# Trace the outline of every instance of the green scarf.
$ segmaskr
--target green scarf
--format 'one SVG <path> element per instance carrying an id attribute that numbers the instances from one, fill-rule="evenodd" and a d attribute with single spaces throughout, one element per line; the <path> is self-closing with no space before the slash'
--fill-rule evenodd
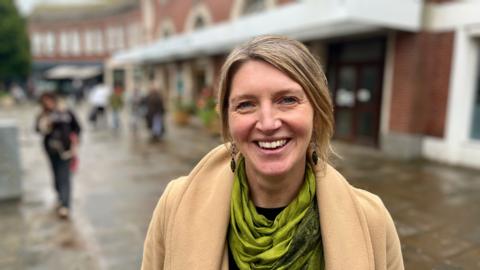
<path id="1" fill-rule="evenodd" d="M 249 198 L 249 192 L 243 159 L 241 159 L 236 172 L 233 186 L 231 204 L 231 215 L 228 239 L 231 251 L 237 266 L 241 269 L 316 269 L 324 269 L 323 253 L 317 203 L 315 197 L 315 177 L 310 166 L 307 166 L 304 184 L 295 199 L 272 221 L 257 213 L 255 206 Z"/>

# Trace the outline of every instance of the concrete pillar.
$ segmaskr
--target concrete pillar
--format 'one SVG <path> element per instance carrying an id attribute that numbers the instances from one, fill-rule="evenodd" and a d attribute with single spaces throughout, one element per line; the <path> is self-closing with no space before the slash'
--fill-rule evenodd
<path id="1" fill-rule="evenodd" d="M 21 196 L 21 171 L 19 151 L 18 130 L 14 121 L 4 120 L 0 120 L 0 200 L 19 199 Z"/>

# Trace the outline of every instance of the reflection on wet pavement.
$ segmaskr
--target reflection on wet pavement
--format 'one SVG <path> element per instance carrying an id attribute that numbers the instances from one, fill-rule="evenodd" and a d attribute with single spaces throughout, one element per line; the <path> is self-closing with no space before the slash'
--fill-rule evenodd
<path id="1" fill-rule="evenodd" d="M 23 174 L 23 198 L 17 202 L 0 202 L 0 230 L 2 237 L 0 244 L 0 269 L 139 269 L 143 242 L 150 217 L 157 201 L 167 183 L 174 178 L 187 173 L 207 151 L 220 142 L 219 137 L 212 137 L 197 124 L 184 128 L 177 128 L 170 125 L 166 138 L 160 143 L 150 144 L 146 135 L 141 131 L 135 136 L 129 131 L 126 123 L 121 133 L 115 134 L 108 130 L 93 130 L 86 125 L 85 108 L 78 110 L 85 128 L 80 151 L 80 169 L 74 177 L 73 215 L 70 221 L 58 220 L 54 211 L 55 200 L 46 159 L 41 147 L 40 138 L 32 132 L 34 109 L 28 106 L 21 110 L 17 109 L 0 111 L 0 117 L 15 117 L 19 123 Z M 401 162 L 387 159 L 377 151 L 361 147 L 335 143 L 335 149 L 343 157 L 332 160 L 335 165 L 352 184 L 378 194 L 389 209 L 394 219 L 401 239 L 406 269 L 480 269 L 480 171 L 421 161 Z"/>

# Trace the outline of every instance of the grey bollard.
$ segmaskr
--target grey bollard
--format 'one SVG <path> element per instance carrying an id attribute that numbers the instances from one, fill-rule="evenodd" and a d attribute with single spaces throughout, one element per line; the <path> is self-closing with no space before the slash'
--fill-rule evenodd
<path id="1" fill-rule="evenodd" d="M 0 201 L 5 200 L 19 199 L 21 196 L 21 171 L 19 151 L 18 130 L 15 122 L 13 121 L 0 119 Z"/>

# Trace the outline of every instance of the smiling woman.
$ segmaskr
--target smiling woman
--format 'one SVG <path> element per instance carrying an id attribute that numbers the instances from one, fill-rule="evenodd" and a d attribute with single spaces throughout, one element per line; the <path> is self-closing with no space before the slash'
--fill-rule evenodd
<path id="1" fill-rule="evenodd" d="M 281 36 L 261 36 L 236 48 L 228 57 L 222 69 L 219 87 L 219 105 L 223 134 L 226 144 L 218 147 L 204 157 L 188 176 L 172 181 L 160 199 L 151 221 L 145 243 L 142 269 L 389 269 L 404 269 L 398 236 L 389 213 L 377 196 L 351 186 L 328 162 L 333 125 L 333 110 L 324 73 L 316 60 L 300 42 Z"/>

